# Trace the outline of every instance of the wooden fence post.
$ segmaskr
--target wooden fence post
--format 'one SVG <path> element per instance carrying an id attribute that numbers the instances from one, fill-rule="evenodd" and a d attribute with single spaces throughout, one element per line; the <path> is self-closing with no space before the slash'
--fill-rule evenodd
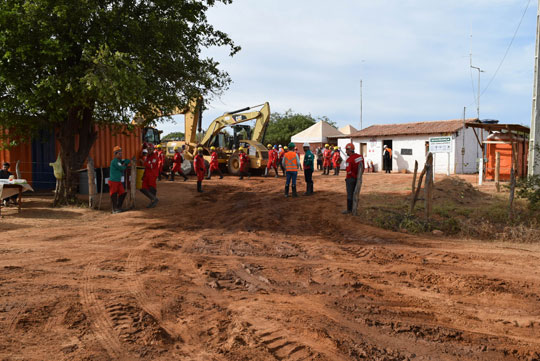
<path id="1" fill-rule="evenodd" d="M 428 155 L 426 162 L 426 177 L 424 190 L 425 194 L 425 205 L 426 219 L 429 220 L 432 208 L 433 186 L 433 154 L 430 152 Z"/>
<path id="2" fill-rule="evenodd" d="M 137 158 L 133 157 L 131 162 L 131 166 L 130 193 L 130 208 L 134 208 L 135 206 L 136 189 L 137 177 L 137 166 L 136 159 Z"/>
<path id="3" fill-rule="evenodd" d="M 16 165 L 16 175 L 17 179 L 22 179 L 20 171 L 20 160 L 17 160 Z"/>
<path id="4" fill-rule="evenodd" d="M 357 178 L 357 182 L 355 188 L 353 196 L 353 204 L 352 213 L 355 217 L 356 216 L 358 211 L 359 195 L 361 190 L 363 179 L 363 175 L 364 169 L 363 162 L 359 165 L 359 169 Z"/>
<path id="5" fill-rule="evenodd" d="M 418 163 L 415 159 L 415 165 L 412 183 L 411 203 L 411 207 L 410 213 L 412 213 L 412 209 L 414 208 L 415 197 L 415 193 L 416 187 L 415 189 L 416 183 L 417 174 L 418 168 Z"/>
<path id="6" fill-rule="evenodd" d="M 500 152 L 496 152 L 495 172 L 495 183 L 497 191 L 498 192 L 500 192 Z"/>
<path id="7" fill-rule="evenodd" d="M 97 206 L 96 198 L 97 193 L 95 177 L 94 163 L 93 159 L 89 156 L 88 158 L 87 165 L 89 193 L 89 207 L 93 209 Z"/>

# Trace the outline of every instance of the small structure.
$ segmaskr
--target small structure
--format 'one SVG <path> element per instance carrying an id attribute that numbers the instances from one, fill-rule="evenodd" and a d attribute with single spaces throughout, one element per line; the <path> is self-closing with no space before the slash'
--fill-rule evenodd
<path id="1" fill-rule="evenodd" d="M 471 124 L 470 127 L 489 131 L 490 135 L 482 142 L 482 146 L 485 156 L 485 174 L 486 180 L 496 180 L 496 154 L 500 153 L 499 176 L 499 180 L 510 180 L 511 170 L 514 165 L 516 177 L 526 177 L 528 169 L 527 165 L 528 145 L 528 141 L 530 129 L 524 126 L 515 124 L 497 124 L 482 123 L 478 124 Z"/>
<path id="2" fill-rule="evenodd" d="M 324 121 L 320 121 L 308 128 L 298 133 L 291 137 L 291 141 L 297 146 L 300 153 L 303 153 L 302 149 L 303 143 L 309 143 L 312 151 L 319 147 L 323 147 L 326 143 L 334 145 L 338 144 L 337 143 L 337 136 L 344 136 L 340 131 L 328 123 Z"/>
<path id="3" fill-rule="evenodd" d="M 478 168 L 478 159 L 482 159 L 482 140 L 488 136 L 487 131 L 481 129 L 477 130 L 467 127 L 471 124 L 481 123 L 476 119 L 462 119 L 460 120 L 449 120 L 420 122 L 397 124 L 374 125 L 352 134 L 338 137 L 338 144 L 343 150 L 347 143 L 352 142 L 359 153 L 363 154 L 367 162 L 373 162 L 376 171 L 381 171 L 383 163 L 383 150 L 385 145 L 392 149 L 392 161 L 391 170 L 395 172 L 413 172 L 415 161 L 418 161 L 419 169 L 423 168 L 427 153 L 431 151 L 434 155 L 434 163 L 435 173 L 453 174 L 458 173 L 476 173 Z M 478 144 L 477 139 L 481 140 Z"/>

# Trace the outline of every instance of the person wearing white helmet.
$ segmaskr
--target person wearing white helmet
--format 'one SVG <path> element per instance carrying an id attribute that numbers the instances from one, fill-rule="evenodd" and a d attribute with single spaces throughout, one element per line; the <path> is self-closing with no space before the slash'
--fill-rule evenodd
<path id="1" fill-rule="evenodd" d="M 313 153 L 311 152 L 309 143 L 303 143 L 303 149 L 305 153 L 303 161 L 303 166 L 306 185 L 306 191 L 303 195 L 313 195 L 313 179 L 312 177 L 314 169 L 314 163 L 315 157 Z"/>

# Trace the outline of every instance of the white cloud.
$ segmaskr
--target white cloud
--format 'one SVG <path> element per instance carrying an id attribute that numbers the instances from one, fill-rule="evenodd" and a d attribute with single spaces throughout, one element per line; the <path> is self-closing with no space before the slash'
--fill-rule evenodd
<path id="1" fill-rule="evenodd" d="M 356 0 L 293 0 L 235 0 L 232 5 L 218 5 L 209 12 L 210 22 L 228 34 L 243 50 L 231 59 L 224 49 L 210 49 L 206 52 L 221 62 L 222 69 L 228 71 L 234 82 L 221 98 L 212 100 L 203 118 L 206 124 L 225 111 L 269 101 L 273 111 L 282 112 L 289 109 L 318 116 L 325 115 L 343 125 L 349 123 L 359 126 L 359 79 L 364 80 L 364 125 L 424 120 L 460 118 L 464 105 L 468 107 L 468 117 L 476 114 L 469 59 L 471 24 L 473 32 L 473 63 L 486 71 L 482 76 L 482 88 L 488 84 L 505 52 L 528 0 L 462 0 L 444 1 L 422 0 Z M 527 124 L 530 118 L 536 22 L 536 3 L 532 1 L 514 44 L 497 76 L 481 99 L 481 117 Z M 177 126 L 166 129 L 184 129 L 181 119 Z M 477 73 L 472 74 L 476 84 Z"/>

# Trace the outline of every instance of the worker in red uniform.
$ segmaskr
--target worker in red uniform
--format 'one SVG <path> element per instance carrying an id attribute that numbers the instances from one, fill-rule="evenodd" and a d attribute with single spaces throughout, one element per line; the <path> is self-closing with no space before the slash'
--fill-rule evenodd
<path id="1" fill-rule="evenodd" d="M 158 168 L 159 166 L 158 180 L 162 181 L 161 180 L 162 178 L 162 174 L 165 178 L 169 178 L 168 177 L 165 171 L 164 173 L 165 158 L 165 154 L 160 144 L 159 144 L 155 147 L 157 151 L 156 151 L 158 159 Z"/>
<path id="2" fill-rule="evenodd" d="M 141 192 L 150 199 L 150 203 L 146 208 L 152 208 L 156 206 L 158 202 L 157 193 L 157 179 L 159 175 L 159 164 L 158 155 L 154 151 L 153 145 L 149 145 L 147 149 L 148 153 L 144 160 L 144 165 L 145 169 L 142 181 L 142 185 Z"/>
<path id="3" fill-rule="evenodd" d="M 239 175 L 240 173 L 240 178 L 238 179 L 243 179 L 244 175 L 247 175 L 249 179 L 250 178 L 249 167 L 249 158 L 247 154 L 245 152 L 243 147 L 239 147 L 239 155 L 238 153 L 240 164 L 240 170 Z"/>
<path id="4" fill-rule="evenodd" d="M 202 182 L 206 173 L 206 169 L 205 162 L 203 156 L 203 148 L 198 146 L 197 150 L 197 154 L 194 159 L 194 166 L 197 177 L 197 192 L 201 193 L 203 192 L 202 187 Z"/>
<path id="5" fill-rule="evenodd" d="M 336 147 L 338 146 L 334 147 L 334 153 L 332 157 L 332 163 L 334 170 L 334 175 L 337 176 L 339 175 L 340 166 L 342 161 L 341 153 L 338 147 Z"/>
<path id="6" fill-rule="evenodd" d="M 330 148 L 329 144 L 325 144 L 325 149 L 323 152 L 323 175 L 329 175 L 330 169 L 331 164 L 332 152 Z"/>
<path id="7" fill-rule="evenodd" d="M 211 149 L 211 158 L 207 177 L 206 179 L 210 180 L 213 172 L 217 172 L 222 180 L 223 176 L 223 175 L 219 167 L 218 156 L 218 154 L 215 147 L 213 146 L 209 149 Z"/>
<path id="8" fill-rule="evenodd" d="M 359 176 L 363 173 L 364 169 L 364 161 L 363 156 L 354 152 L 355 148 L 353 144 L 351 143 L 346 145 L 346 153 L 348 157 L 346 161 L 346 171 L 347 173 L 345 181 L 346 181 L 347 201 L 347 209 L 342 212 L 344 214 L 348 214 L 352 212 L 354 195 L 355 190 Z"/>
<path id="9" fill-rule="evenodd" d="M 275 173 L 275 177 L 278 177 L 277 161 L 278 153 L 277 155 L 277 150 L 270 144 L 268 144 L 268 155 L 267 168 L 266 166 L 264 177 L 267 177 L 270 169 L 274 169 Z"/>
<path id="10" fill-rule="evenodd" d="M 182 153 L 180 152 L 180 148 L 177 146 L 174 147 L 173 167 L 171 173 L 170 181 L 174 181 L 175 173 L 177 173 L 183 177 L 185 182 L 186 180 L 187 182 L 187 177 L 183 172 L 182 167 L 181 167 L 184 160 L 183 157 Z"/>
<path id="11" fill-rule="evenodd" d="M 287 174 L 283 165 L 283 158 L 285 153 L 287 152 L 288 148 L 287 146 L 283 146 L 285 147 L 280 147 L 280 149 L 278 155 L 278 163 L 280 168 L 282 169 L 283 175 L 284 176 Z"/>

